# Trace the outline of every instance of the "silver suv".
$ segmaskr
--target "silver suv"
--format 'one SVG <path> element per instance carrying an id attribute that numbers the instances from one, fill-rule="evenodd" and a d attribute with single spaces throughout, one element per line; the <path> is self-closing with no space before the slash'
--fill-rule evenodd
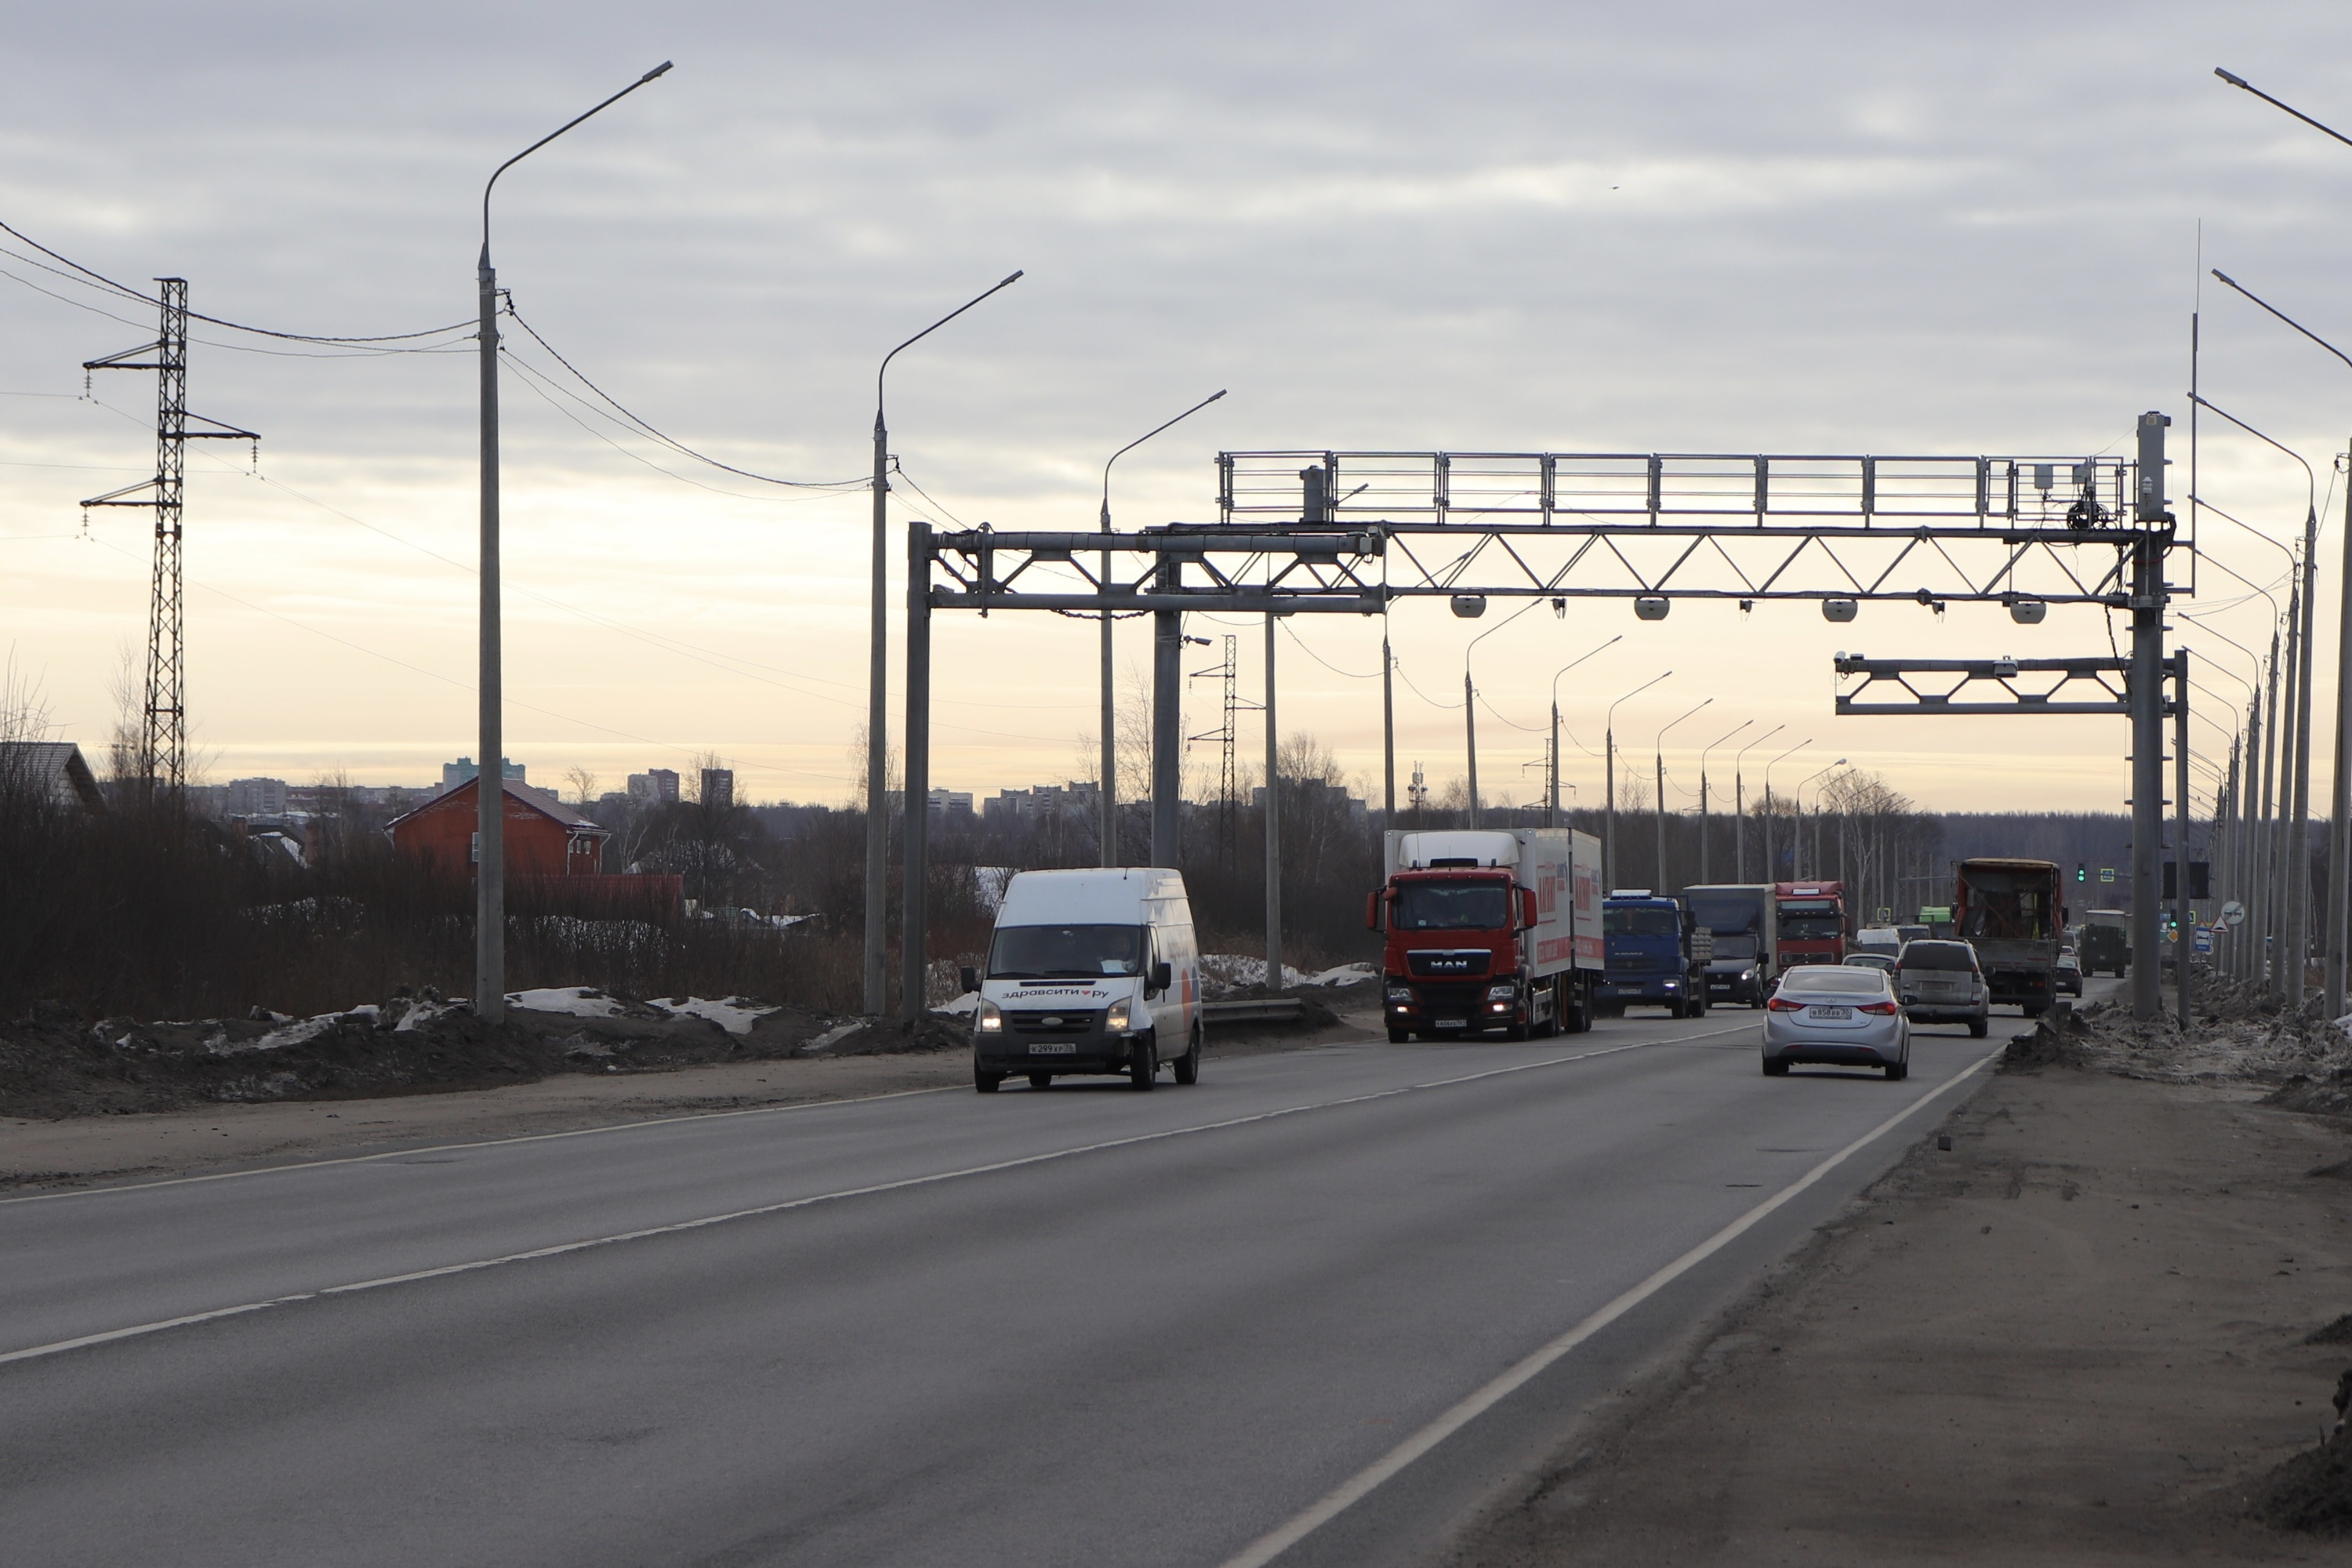
<path id="1" fill-rule="evenodd" d="M 1916 1023 L 1966 1022 L 1972 1036 L 1984 1038 L 1990 1028 L 1990 989 L 1972 945 L 1961 940 L 1917 939 L 1906 943 L 1898 958 L 1894 976 L 1897 994 L 1908 1020 Z"/>

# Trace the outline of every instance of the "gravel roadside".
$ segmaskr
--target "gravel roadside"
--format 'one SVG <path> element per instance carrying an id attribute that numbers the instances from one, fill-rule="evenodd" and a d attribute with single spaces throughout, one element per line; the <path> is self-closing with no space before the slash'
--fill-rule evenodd
<path id="1" fill-rule="evenodd" d="M 2154 1562 L 2347 1562 L 2352 1543 L 2272 1531 L 2247 1517 L 2283 1460 L 2315 1450 L 2336 1418 L 2329 1398 L 2352 1358 L 2352 1343 L 2310 1340 L 2352 1309 L 2352 1123 L 2258 1103 L 2262 1089 L 2210 1076 L 2190 1082 L 2050 1067 L 1999 1076 L 1927 1138 L 1846 1216 L 1822 1232 L 1707 1332 L 1695 1356 L 1589 1415 L 1579 1439 L 1461 1542 L 1454 1568 L 1533 1568 L 1533 1564 L 2094 1564 Z"/>
<path id="2" fill-rule="evenodd" d="M 439 1145 L 572 1131 L 681 1116 L 705 1115 L 918 1091 L 970 1089 L 971 1065 L 968 1049 L 958 1047 L 840 1057 L 778 1055 L 742 1060 L 657 1065 L 631 1070 L 569 1071 L 494 1088 L 442 1088 L 404 1093 L 211 1103 L 161 1110 L 73 1114 L 51 1118 L 0 1117 L 0 1194 L 26 1194 Z M 1221 1028 L 1209 1041 L 1209 1071 L 1220 1058 L 1365 1041 L 1379 1020 L 1343 1015 L 1339 1022 L 1305 1028 Z M 713 1025 L 698 1026 L 723 1049 L 728 1037 Z M 564 1018 L 548 1028 L 572 1028 L 582 1021 Z"/>

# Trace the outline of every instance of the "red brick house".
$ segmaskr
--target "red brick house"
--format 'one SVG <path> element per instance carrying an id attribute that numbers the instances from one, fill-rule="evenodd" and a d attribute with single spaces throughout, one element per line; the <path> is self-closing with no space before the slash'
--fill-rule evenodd
<path id="1" fill-rule="evenodd" d="M 604 844 L 610 830 L 566 806 L 551 795 L 511 778 L 504 781 L 504 861 L 509 878 L 593 877 L 601 872 Z M 457 785 L 389 824 L 386 830 L 398 848 L 455 872 L 474 866 L 479 778 Z"/>

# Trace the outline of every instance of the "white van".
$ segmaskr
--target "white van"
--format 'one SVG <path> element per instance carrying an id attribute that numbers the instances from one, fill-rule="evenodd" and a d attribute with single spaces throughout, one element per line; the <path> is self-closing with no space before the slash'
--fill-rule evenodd
<path id="1" fill-rule="evenodd" d="M 1135 1089 L 1151 1089 L 1164 1060 L 1181 1086 L 1198 1081 L 1202 1039 L 1198 956 L 1189 903 L 1181 872 L 1159 868 L 1031 870 L 1013 876 L 1006 886 L 984 971 L 964 970 L 964 987 L 981 994 L 974 1016 L 974 1083 L 978 1092 L 994 1093 L 1007 1075 L 1024 1074 L 1033 1089 L 1045 1089 L 1057 1074 L 1127 1074 Z"/>

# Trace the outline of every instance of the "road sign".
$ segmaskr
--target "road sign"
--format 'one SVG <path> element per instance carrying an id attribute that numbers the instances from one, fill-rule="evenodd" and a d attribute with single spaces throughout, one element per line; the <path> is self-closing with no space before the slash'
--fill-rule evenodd
<path id="1" fill-rule="evenodd" d="M 1892 923 L 1892 910 L 1888 907 L 1882 906 L 1877 908 L 1875 917 L 1875 923 L 1883 926 Z"/>
<path id="2" fill-rule="evenodd" d="M 2113 867 L 2101 867 L 2099 874 L 2099 880 L 2104 884 L 2113 884 L 2116 879 L 2116 872 Z"/>
<path id="3" fill-rule="evenodd" d="M 2224 923 L 2233 928 L 2242 925 L 2246 918 L 2246 911 L 2237 900 L 2231 900 L 2224 904 L 2221 912 L 2221 919 Z"/>
<path id="4" fill-rule="evenodd" d="M 2209 926 L 2198 926 L 2195 931 L 2193 944 L 2193 951 L 2199 954 L 2210 954 L 2213 949 L 2213 929 Z"/>

